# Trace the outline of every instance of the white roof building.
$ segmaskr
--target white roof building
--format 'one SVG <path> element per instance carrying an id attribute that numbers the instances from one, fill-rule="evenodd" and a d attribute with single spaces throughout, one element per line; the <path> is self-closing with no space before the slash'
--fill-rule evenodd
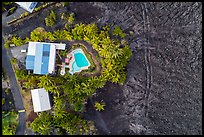
<path id="1" fill-rule="evenodd" d="M 32 13 L 34 9 L 38 2 L 14 2 L 17 3 L 19 5 L 21 5 L 19 6 L 26 10 Z"/>
<path id="2" fill-rule="evenodd" d="M 31 90 L 32 99 L 34 110 L 34 112 L 40 112 L 48 110 L 52 109 L 51 108 L 50 103 L 49 96 L 48 92 L 43 88 L 39 88 L 41 89 L 35 89 Z"/>

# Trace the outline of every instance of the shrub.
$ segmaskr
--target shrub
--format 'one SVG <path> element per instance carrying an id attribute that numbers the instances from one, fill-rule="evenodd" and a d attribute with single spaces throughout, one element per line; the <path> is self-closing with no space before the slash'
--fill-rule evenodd
<path id="1" fill-rule="evenodd" d="M 78 112 L 79 112 L 83 111 L 84 107 L 85 106 L 81 103 L 75 103 L 74 106 L 74 110 Z"/>
<path id="2" fill-rule="evenodd" d="M 2 98 L 2 105 L 6 104 L 5 103 L 5 98 Z"/>
<path id="3" fill-rule="evenodd" d="M 27 36 L 24 40 L 24 43 L 28 43 L 30 40 Z"/>
<path id="4" fill-rule="evenodd" d="M 17 77 L 19 80 L 24 80 L 22 79 L 26 78 L 27 72 L 26 70 L 18 70 L 18 68 L 15 72 Z"/>
<path id="5" fill-rule="evenodd" d="M 39 27 L 35 29 L 31 32 L 30 37 L 30 39 L 33 41 L 37 41 L 35 42 L 39 41 L 43 41 L 45 38 L 44 32 L 45 34 L 44 29 L 45 28 Z"/>
<path id="6" fill-rule="evenodd" d="M 46 19 L 45 17 L 45 22 L 46 26 L 53 26 L 56 20 L 56 15 L 53 10 L 51 10 L 49 15 Z"/>
<path id="7" fill-rule="evenodd" d="M 10 90 L 9 89 L 8 87 L 5 91 L 5 92 L 8 96 Z"/>
<path id="8" fill-rule="evenodd" d="M 11 40 L 7 40 L 5 44 L 4 45 L 7 50 L 10 46 L 11 43 L 12 45 L 12 41 Z"/>
<path id="9" fill-rule="evenodd" d="M 62 13 L 61 18 L 63 20 L 67 19 L 66 18 L 65 13 Z"/>
<path id="10" fill-rule="evenodd" d="M 68 20 L 71 24 L 72 23 L 75 21 L 75 14 L 73 13 L 71 13 L 68 18 Z"/>
<path id="11" fill-rule="evenodd" d="M 95 105 L 94 106 L 97 111 L 105 110 L 104 109 L 104 108 L 106 104 L 104 102 L 100 103 L 99 102 L 95 102 Z"/>
<path id="12" fill-rule="evenodd" d="M 63 2 L 63 7 L 68 6 L 69 6 L 69 2 Z"/>
<path id="13" fill-rule="evenodd" d="M 116 26 L 113 31 L 113 35 L 116 36 L 121 36 L 119 37 L 124 38 L 126 36 L 123 32 L 119 26 Z"/>
<path id="14" fill-rule="evenodd" d="M 65 25 L 65 29 L 69 31 L 71 30 L 71 27 L 69 23 L 66 23 Z"/>
<path id="15" fill-rule="evenodd" d="M 132 37 L 134 34 L 134 32 L 133 31 L 129 31 L 129 33 Z"/>
<path id="16" fill-rule="evenodd" d="M 27 12 L 25 12 L 24 15 L 27 16 L 30 14 Z"/>
<path id="17" fill-rule="evenodd" d="M 11 41 L 13 41 L 11 42 L 17 46 L 20 46 L 24 44 L 24 41 L 19 37 L 14 36 Z"/>
<path id="18" fill-rule="evenodd" d="M 26 12 L 22 14 L 21 13 L 20 18 L 23 18 L 29 15 L 29 14 L 30 13 Z"/>
<path id="19" fill-rule="evenodd" d="M 11 8 L 8 10 L 8 12 L 9 14 L 13 14 L 17 8 L 16 6 Z"/>
<path id="20" fill-rule="evenodd" d="M 11 59 L 11 63 L 14 64 L 18 63 L 17 62 L 17 59 L 13 57 Z"/>
<path id="21" fill-rule="evenodd" d="M 126 45 L 127 43 L 128 42 L 123 39 L 121 42 L 122 45 Z"/>
<path id="22" fill-rule="evenodd" d="M 7 113 L 5 117 L 2 117 L 2 134 L 5 135 L 14 135 L 16 132 L 16 128 L 18 124 L 17 118 L 18 120 L 18 114 L 16 112 L 12 111 L 11 111 Z"/>

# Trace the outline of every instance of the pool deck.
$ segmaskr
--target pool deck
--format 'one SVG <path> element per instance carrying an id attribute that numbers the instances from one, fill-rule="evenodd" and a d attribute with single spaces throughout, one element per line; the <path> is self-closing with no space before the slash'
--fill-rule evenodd
<path id="1" fill-rule="evenodd" d="M 68 64 L 69 71 L 72 71 L 72 65 L 75 60 L 74 56 L 72 52 L 70 52 L 70 54 L 69 52 L 67 56 L 68 58 L 72 57 L 71 61 L 70 59 L 69 62 L 69 66 Z"/>

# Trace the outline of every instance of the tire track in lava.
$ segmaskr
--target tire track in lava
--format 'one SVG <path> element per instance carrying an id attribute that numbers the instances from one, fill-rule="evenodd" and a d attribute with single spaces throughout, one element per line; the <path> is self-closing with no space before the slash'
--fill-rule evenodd
<path id="1" fill-rule="evenodd" d="M 144 104 L 145 116 L 147 116 L 149 102 L 148 101 L 151 88 L 152 78 L 152 68 L 150 62 L 150 49 L 154 49 L 155 48 L 147 47 L 150 46 L 149 37 L 148 31 L 149 33 L 150 31 L 150 26 L 149 17 L 147 13 L 148 12 L 147 8 L 146 3 L 141 3 L 142 12 L 143 20 L 143 28 L 144 34 L 146 34 L 145 36 L 147 40 L 147 46 L 146 45 L 145 48 L 145 55 L 144 59 L 145 58 L 146 74 L 146 89 L 144 94 L 145 102 Z"/>

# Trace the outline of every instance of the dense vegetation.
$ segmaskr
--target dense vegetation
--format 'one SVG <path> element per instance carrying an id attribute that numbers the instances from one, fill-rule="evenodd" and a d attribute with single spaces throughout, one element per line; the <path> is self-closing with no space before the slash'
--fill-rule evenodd
<path id="1" fill-rule="evenodd" d="M 95 93 L 98 88 L 103 88 L 107 81 L 115 83 L 123 84 L 125 82 L 126 76 L 125 68 L 132 54 L 127 42 L 124 39 L 120 40 L 121 38 L 125 38 L 125 35 L 120 28 L 116 27 L 114 31 L 112 36 L 109 24 L 99 29 L 96 24 L 90 24 L 86 25 L 81 23 L 73 26 L 74 27 L 69 26 L 69 29 L 57 30 L 53 32 L 48 32 L 41 28 L 38 28 L 32 31 L 30 37 L 20 41 L 20 38 L 14 36 L 9 42 L 18 45 L 26 43 L 30 40 L 33 41 L 53 41 L 51 42 L 62 40 L 83 40 L 91 44 L 98 53 L 101 58 L 98 58 L 102 65 L 102 71 L 100 76 L 84 77 L 77 74 L 71 75 L 68 73 L 63 76 L 59 75 L 54 77 L 49 75 L 38 76 L 31 74 L 28 75 L 25 70 L 17 70 L 16 73 L 18 80 L 24 81 L 24 86 L 29 89 L 35 88 L 39 88 L 43 87 L 53 95 L 54 99 L 54 110 L 53 114 L 46 113 L 42 113 L 31 125 L 34 131 L 38 132 L 42 134 L 50 134 L 53 128 L 66 131 L 69 134 L 92 134 L 87 132 L 90 126 L 88 126 L 88 122 L 84 120 L 80 115 L 84 110 L 84 105 L 88 97 Z M 100 111 L 104 109 L 105 104 L 96 103 L 95 105 L 96 109 Z M 52 12 L 47 20 L 55 20 L 56 18 Z M 70 24 L 73 20 L 74 14 L 68 17 Z M 62 15 L 61 19 L 65 19 L 64 15 Z M 50 26 L 54 25 L 48 21 Z M 110 37 L 118 36 L 114 39 Z"/>
<path id="2" fill-rule="evenodd" d="M 51 26 L 52 27 L 54 25 L 57 18 L 56 15 L 53 10 L 51 10 L 49 15 L 46 19 L 45 17 L 45 22 L 46 26 Z"/>
<path id="3" fill-rule="evenodd" d="M 92 130 L 89 125 L 90 125 L 90 122 L 88 122 L 80 117 L 75 115 L 76 114 L 66 113 L 68 112 L 63 112 L 63 115 L 61 115 L 57 113 L 54 116 L 49 114 L 45 112 L 42 112 L 39 117 L 35 119 L 35 121 L 31 123 L 31 128 L 36 132 L 38 132 L 44 135 L 50 134 L 53 130 L 55 128 L 59 129 L 60 130 L 65 130 L 69 135 L 80 134 L 87 134 Z"/>
<path id="4" fill-rule="evenodd" d="M 14 135 L 16 132 L 16 128 L 18 125 L 18 113 L 13 111 L 11 111 L 5 114 L 2 114 L 2 134 L 5 135 Z"/>

